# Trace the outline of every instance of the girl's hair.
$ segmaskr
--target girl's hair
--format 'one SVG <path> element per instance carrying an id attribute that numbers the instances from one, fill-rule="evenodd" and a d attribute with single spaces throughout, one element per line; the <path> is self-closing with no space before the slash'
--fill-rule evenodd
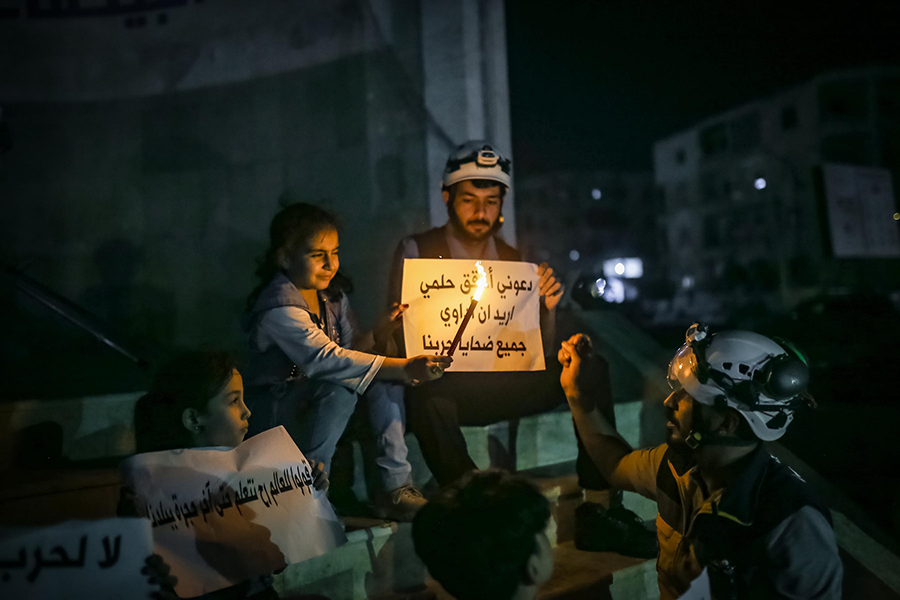
<path id="1" fill-rule="evenodd" d="M 149 393 L 140 398 L 135 407 L 135 425 L 136 447 L 138 453 L 192 447 L 191 433 L 182 425 L 182 414 L 189 407 L 205 413 L 209 401 L 230 381 L 237 364 L 235 358 L 224 352 L 198 351 L 179 356 L 162 366 L 155 376 Z"/>
<path id="2" fill-rule="evenodd" d="M 260 282 L 247 299 L 247 310 L 251 311 L 258 296 L 268 284 L 282 269 L 278 261 L 278 253 L 283 249 L 294 249 L 298 244 L 306 242 L 322 230 L 339 229 L 337 218 L 329 211 L 308 203 L 296 203 L 287 206 L 274 216 L 270 226 L 270 244 L 265 254 L 258 262 L 258 267 L 255 273 Z M 339 272 L 334 278 L 327 291 L 330 296 L 339 296 L 342 291 L 352 291 L 352 285 L 347 277 Z"/>

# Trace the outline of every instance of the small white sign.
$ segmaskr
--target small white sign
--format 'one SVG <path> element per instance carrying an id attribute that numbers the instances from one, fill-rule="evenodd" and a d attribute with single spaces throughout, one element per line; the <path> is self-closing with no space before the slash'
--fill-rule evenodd
<path id="1" fill-rule="evenodd" d="M 150 520 L 155 551 L 167 562 L 178 581 L 175 591 L 180 597 L 191 597 L 218 590 L 326 553 L 347 541 L 343 528 L 324 492 L 314 490 L 310 466 L 284 428 L 279 426 L 249 439 L 234 449 L 191 449 L 138 454 L 123 463 L 123 478 L 135 491 L 138 512 Z"/>
<path id="2" fill-rule="evenodd" d="M 148 576 L 141 573 L 147 558 L 153 553 L 150 522 L 141 518 L 118 518 L 93 521 L 73 521 L 39 529 L 5 529 L 0 532 L 0 598 L 19 599 L 65 599 L 127 600 L 136 599 L 147 600 L 160 588 L 149 583 Z"/>
<path id="3" fill-rule="evenodd" d="M 898 210 L 893 192 L 891 172 L 886 169 L 847 165 L 829 164 L 823 166 L 823 174 L 829 227 L 833 252 L 836 258 L 900 258 L 900 225 L 893 217 Z"/>
<path id="4" fill-rule="evenodd" d="M 508 261 L 481 261 L 450 259 L 405 259 L 403 269 L 401 301 L 409 306 L 403 317 L 406 355 L 435 354 L 447 355 L 470 309 L 471 313 L 453 357 L 452 372 L 495 371 L 537 371 L 545 369 L 540 324 L 537 266 L 531 263 Z M 478 262 L 484 270 L 486 285 L 481 299 L 473 306 L 472 300 L 479 276 Z"/>
<path id="5" fill-rule="evenodd" d="M 712 600 L 711 586 L 708 571 L 705 567 L 698 577 L 692 581 L 688 590 L 680 596 L 680 600 Z"/>

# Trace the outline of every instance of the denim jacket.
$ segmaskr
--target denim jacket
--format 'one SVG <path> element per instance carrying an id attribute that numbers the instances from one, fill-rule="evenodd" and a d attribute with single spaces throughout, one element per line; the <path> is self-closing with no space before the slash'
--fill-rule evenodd
<path id="1" fill-rule="evenodd" d="M 371 336 L 361 339 L 346 295 L 342 293 L 339 300 L 330 300 L 320 291 L 321 319 L 311 312 L 306 301 L 285 274 L 279 273 L 260 294 L 246 318 L 245 324 L 249 338 L 250 358 L 246 374 L 247 386 L 276 385 L 303 378 L 321 379 L 342 385 L 360 394 L 364 393 L 383 363 L 385 357 L 350 349 L 371 347 Z"/>

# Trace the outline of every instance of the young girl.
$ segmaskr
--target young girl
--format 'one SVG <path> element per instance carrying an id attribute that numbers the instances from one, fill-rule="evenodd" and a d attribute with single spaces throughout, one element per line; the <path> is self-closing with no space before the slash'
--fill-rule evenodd
<path id="1" fill-rule="evenodd" d="M 186 448 L 235 447 L 242 442 L 249 428 L 251 413 L 244 401 L 244 390 L 242 378 L 232 357 L 224 352 L 193 352 L 174 359 L 160 369 L 154 379 L 149 393 L 139 399 L 135 407 L 135 424 L 136 448 L 138 453 Z M 204 600 L 227 600 L 250 597 L 260 600 L 278 597 L 272 588 L 273 580 L 271 576 L 264 576 L 203 596 Z M 120 516 L 137 516 L 133 490 L 123 487 L 118 512 Z M 328 475 L 323 465 L 310 460 L 313 470 L 313 487 L 318 490 L 328 490 Z M 175 597 L 172 591 L 174 581 L 164 585 L 170 597 Z M 168 572 L 168 567 L 163 565 L 158 576 L 161 581 Z"/>
<path id="2" fill-rule="evenodd" d="M 286 207 L 275 216 L 270 227 L 270 247 L 257 272 L 261 283 L 250 297 L 244 323 L 249 335 L 248 403 L 256 416 L 252 429 L 253 433 L 283 424 L 306 457 L 329 467 L 335 447 L 353 412 L 359 394 L 365 393 L 376 379 L 414 385 L 439 378 L 452 361 L 451 357 L 423 355 L 408 359 L 384 356 L 405 307 L 396 305 L 372 332 L 364 334 L 358 331 L 343 288 L 347 281 L 339 274 L 339 242 L 336 218 L 317 206 L 301 203 Z M 404 440 L 402 395 L 378 393 L 376 402 L 370 401 L 370 416 L 380 443 L 379 452 L 393 454 L 379 458 L 392 469 L 391 481 L 408 481 L 392 494 L 392 504 L 405 503 L 417 508 L 425 502 L 412 487 Z"/>

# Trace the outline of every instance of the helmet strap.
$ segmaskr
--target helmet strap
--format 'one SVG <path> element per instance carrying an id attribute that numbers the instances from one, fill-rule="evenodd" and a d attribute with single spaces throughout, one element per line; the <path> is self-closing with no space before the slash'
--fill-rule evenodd
<path id="1" fill-rule="evenodd" d="M 731 447 L 752 446 L 760 441 L 756 439 L 748 440 L 737 437 L 725 436 L 720 435 L 707 431 L 703 421 L 703 413 L 702 409 L 698 410 L 701 403 L 694 400 L 693 417 L 698 424 L 692 428 L 686 436 L 685 443 L 691 450 L 695 450 L 702 446 L 726 446 Z"/>
<path id="2" fill-rule="evenodd" d="M 704 434 L 693 428 L 688 434 L 685 443 L 691 450 L 696 450 L 701 446 L 726 446 L 731 447 L 752 446 L 757 444 L 761 440 L 747 440 L 735 437 L 730 437 L 711 434 Z"/>

